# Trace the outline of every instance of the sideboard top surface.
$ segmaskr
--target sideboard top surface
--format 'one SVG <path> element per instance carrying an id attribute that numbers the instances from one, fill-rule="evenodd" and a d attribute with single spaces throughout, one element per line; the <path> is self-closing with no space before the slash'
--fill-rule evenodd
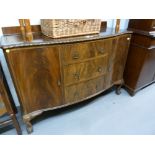
<path id="1" fill-rule="evenodd" d="M 132 31 L 124 30 L 120 30 L 120 31 L 116 33 L 115 30 L 116 29 L 107 28 L 106 30 L 102 31 L 98 34 L 94 34 L 81 36 L 71 37 L 55 39 L 50 38 L 45 36 L 41 33 L 40 32 L 34 33 L 33 34 L 33 41 L 29 42 L 28 41 L 24 41 L 21 35 L 18 34 L 14 35 L 5 35 L 1 37 L 0 45 L 0 49 L 1 48 L 5 49 L 10 48 L 24 47 L 31 46 L 48 45 L 60 44 L 67 43 L 72 43 L 77 42 L 88 41 L 106 38 L 118 36 L 122 34 L 132 33 Z"/>

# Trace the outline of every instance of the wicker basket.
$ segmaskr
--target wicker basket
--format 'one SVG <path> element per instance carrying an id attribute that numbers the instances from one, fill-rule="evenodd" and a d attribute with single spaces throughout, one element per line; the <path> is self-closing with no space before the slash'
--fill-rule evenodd
<path id="1" fill-rule="evenodd" d="M 100 31 L 101 24 L 101 20 L 97 19 L 41 19 L 41 29 L 43 34 L 49 37 L 56 38 L 71 36 L 82 35 L 88 34 L 99 33 Z"/>

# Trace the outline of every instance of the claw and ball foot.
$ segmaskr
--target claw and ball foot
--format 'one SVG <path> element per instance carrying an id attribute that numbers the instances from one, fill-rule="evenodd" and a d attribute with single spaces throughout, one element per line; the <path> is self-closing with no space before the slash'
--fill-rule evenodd
<path id="1" fill-rule="evenodd" d="M 31 122 L 30 122 L 32 118 L 31 115 L 25 115 L 24 117 L 23 115 L 23 120 L 26 126 L 26 127 L 28 134 L 32 133 L 33 132 L 33 128 Z"/>

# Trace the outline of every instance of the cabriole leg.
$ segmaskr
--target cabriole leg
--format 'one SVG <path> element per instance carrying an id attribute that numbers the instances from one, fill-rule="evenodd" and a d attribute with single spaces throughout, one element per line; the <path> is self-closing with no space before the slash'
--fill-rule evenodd
<path id="1" fill-rule="evenodd" d="M 29 134 L 33 132 L 33 128 L 32 125 L 30 121 L 31 121 L 31 117 L 29 115 L 25 115 L 24 117 L 23 115 L 23 120 L 26 126 L 26 127 L 28 134 Z"/>

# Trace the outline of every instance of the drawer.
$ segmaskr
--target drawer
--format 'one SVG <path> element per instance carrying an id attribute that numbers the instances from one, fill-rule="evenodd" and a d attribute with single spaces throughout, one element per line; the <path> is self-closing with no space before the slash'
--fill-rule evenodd
<path id="1" fill-rule="evenodd" d="M 75 83 L 85 80 L 87 80 L 91 78 L 94 78 L 101 75 L 105 74 L 107 70 L 107 61 L 108 55 L 105 55 L 105 56 L 98 58 L 96 58 L 96 59 L 81 63 L 77 63 L 69 65 L 64 67 L 64 83 L 65 85 L 69 85 Z"/>
<path id="2" fill-rule="evenodd" d="M 106 53 L 111 53 L 111 52 L 113 48 L 113 40 L 115 39 L 111 38 L 109 39 L 99 40 L 95 42 L 91 43 L 93 44 L 93 49 L 95 50 L 96 54 L 96 56 L 98 56 L 102 55 Z"/>
<path id="3" fill-rule="evenodd" d="M 91 41 L 93 42 L 85 43 L 78 43 L 65 45 L 61 47 L 62 57 L 63 64 L 67 64 L 76 62 L 88 59 L 93 58 L 96 56 L 103 55 L 112 50 L 112 40 L 114 39 L 102 39 L 104 40 Z"/>
<path id="4" fill-rule="evenodd" d="M 100 76 L 100 77 L 90 80 L 86 81 L 87 82 L 82 82 L 78 84 L 73 85 L 66 87 L 65 88 L 65 102 L 67 103 L 71 103 L 80 101 L 85 99 L 105 89 L 105 78 L 104 76 Z"/>
<path id="5" fill-rule="evenodd" d="M 61 50 L 62 54 L 62 58 L 63 64 L 73 63 L 78 61 L 81 60 L 87 59 L 95 57 L 95 51 L 91 47 L 89 43 L 74 43 L 76 44 L 72 44 L 64 45 Z"/>
<path id="6" fill-rule="evenodd" d="M 155 39 L 151 37 L 137 34 L 134 34 L 131 40 L 131 44 L 135 45 L 135 44 L 142 47 L 147 48 L 155 47 Z"/>

